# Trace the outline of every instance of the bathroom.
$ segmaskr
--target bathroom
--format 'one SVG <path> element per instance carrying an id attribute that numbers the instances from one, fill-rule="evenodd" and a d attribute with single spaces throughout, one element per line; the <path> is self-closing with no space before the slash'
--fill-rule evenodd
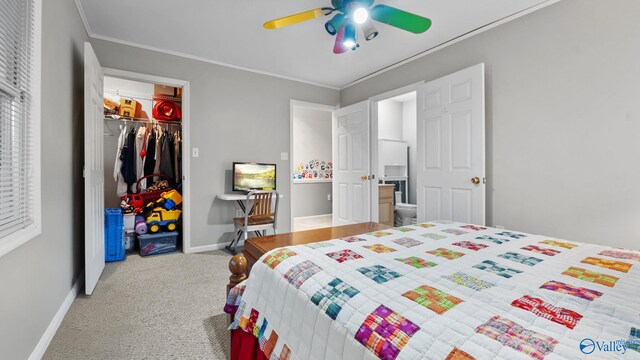
<path id="1" fill-rule="evenodd" d="M 417 115 L 416 92 L 410 92 L 405 94 L 377 102 L 378 138 L 378 162 L 379 190 L 381 197 L 384 191 L 388 190 L 393 192 L 393 222 L 394 226 L 410 225 L 416 222 L 417 207 L 416 202 L 416 194 L 417 134 Z"/>

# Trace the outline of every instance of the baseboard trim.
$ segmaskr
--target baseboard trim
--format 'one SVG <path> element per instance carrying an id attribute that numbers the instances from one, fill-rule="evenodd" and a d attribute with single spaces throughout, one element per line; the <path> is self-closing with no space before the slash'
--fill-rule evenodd
<path id="1" fill-rule="evenodd" d="M 219 243 L 215 244 L 207 245 L 192 247 L 189 249 L 189 253 L 195 253 L 211 251 L 224 249 L 227 246 L 232 242 L 225 242 L 223 243 Z M 240 247 L 244 245 L 244 240 L 242 240 L 238 243 L 238 247 Z"/>
<path id="2" fill-rule="evenodd" d="M 299 219 L 309 219 L 325 217 L 332 216 L 332 215 L 330 212 L 329 214 L 325 214 L 319 215 L 308 216 L 294 217 L 294 220 Z"/>
<path id="3" fill-rule="evenodd" d="M 42 358 L 63 320 L 70 307 L 81 289 L 84 281 L 84 269 L 83 269 L 74 284 L 72 288 L 59 308 L 28 359 L 31 360 L 38 360 Z"/>

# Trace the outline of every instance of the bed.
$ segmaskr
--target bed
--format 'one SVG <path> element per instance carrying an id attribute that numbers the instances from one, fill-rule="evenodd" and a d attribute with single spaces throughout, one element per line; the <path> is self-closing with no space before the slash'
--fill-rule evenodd
<path id="1" fill-rule="evenodd" d="M 232 358 L 297 359 L 446 359 L 455 360 L 478 359 L 556 359 L 609 358 L 640 359 L 640 252 L 561 240 L 548 237 L 454 222 L 429 222 L 318 242 L 275 249 L 263 255 L 253 266 L 249 278 L 231 289 L 225 310 L 234 314 L 232 325 Z"/>

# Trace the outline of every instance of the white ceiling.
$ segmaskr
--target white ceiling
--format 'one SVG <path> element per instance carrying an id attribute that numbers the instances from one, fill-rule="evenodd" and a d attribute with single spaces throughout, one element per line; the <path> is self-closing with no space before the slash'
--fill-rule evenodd
<path id="1" fill-rule="evenodd" d="M 238 0 L 226 1 L 204 0 L 109 0 L 76 0 L 84 16 L 91 36 L 136 44 L 161 50 L 174 52 L 211 61 L 339 88 L 363 77 L 481 27 L 544 2 L 544 0 L 377 0 L 382 3 L 425 16 L 433 21 L 432 28 L 419 36 L 376 22 L 380 35 L 370 42 L 362 41 L 358 51 L 337 55 L 332 52 L 334 40 L 323 28 L 328 16 L 277 30 L 264 30 L 261 25 L 266 21 L 330 4 L 330 0 Z"/>

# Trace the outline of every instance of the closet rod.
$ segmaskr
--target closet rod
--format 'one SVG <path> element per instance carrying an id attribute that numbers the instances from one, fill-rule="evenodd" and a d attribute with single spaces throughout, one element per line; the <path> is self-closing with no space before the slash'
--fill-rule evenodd
<path id="1" fill-rule="evenodd" d="M 116 121 L 135 124 L 150 124 L 152 125 L 157 123 L 160 124 L 172 125 L 177 126 L 181 126 L 182 124 L 181 122 L 161 120 L 149 119 L 143 119 L 137 120 L 126 118 L 119 118 L 105 117 L 105 121 Z"/>

